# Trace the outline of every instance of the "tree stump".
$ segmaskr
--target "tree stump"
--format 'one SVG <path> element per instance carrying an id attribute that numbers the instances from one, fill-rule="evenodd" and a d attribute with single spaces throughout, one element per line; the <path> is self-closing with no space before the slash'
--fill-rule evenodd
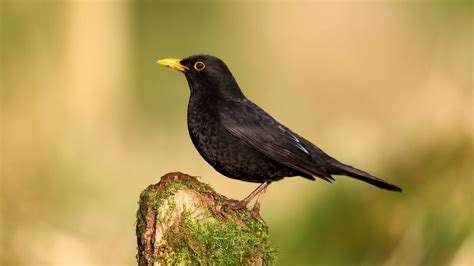
<path id="1" fill-rule="evenodd" d="M 164 175 L 159 183 L 147 187 L 140 195 L 137 217 L 136 232 L 138 249 L 137 260 L 139 265 L 198 264 L 211 265 L 272 265 L 276 257 L 276 250 L 269 245 L 269 239 L 268 228 L 263 220 L 248 210 L 233 210 L 225 207 L 230 200 L 224 196 L 217 193 L 208 185 L 200 182 L 194 177 L 178 172 Z"/>

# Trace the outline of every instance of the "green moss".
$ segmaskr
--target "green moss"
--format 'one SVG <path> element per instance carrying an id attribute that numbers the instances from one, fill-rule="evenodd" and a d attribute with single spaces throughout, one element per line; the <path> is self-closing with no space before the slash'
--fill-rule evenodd
<path id="1" fill-rule="evenodd" d="M 269 238 L 267 226 L 262 222 L 243 214 L 235 215 L 229 215 L 226 220 L 217 219 L 211 216 L 207 218 L 205 223 L 199 222 L 190 218 L 190 213 L 185 213 L 182 222 L 170 231 L 166 237 L 173 249 L 178 251 L 176 255 L 177 261 L 206 263 L 211 262 L 218 265 L 235 265 L 250 264 L 258 257 L 262 258 L 265 264 L 272 264 L 275 260 L 276 250 L 269 246 Z"/>
<path id="2" fill-rule="evenodd" d="M 180 263 L 193 264 L 233 265 L 250 264 L 260 257 L 265 265 L 273 264 L 276 258 L 276 250 L 269 245 L 269 239 L 268 228 L 260 218 L 255 217 L 247 210 L 235 211 L 231 210 L 227 211 L 222 208 L 228 199 L 218 194 L 209 185 L 201 183 L 194 178 L 180 173 L 172 173 L 163 177 L 158 184 L 149 186 L 140 196 L 140 205 L 137 215 L 137 235 L 140 247 L 140 240 L 146 229 L 146 218 L 152 216 L 158 226 L 162 222 L 159 217 L 164 215 L 156 213 L 161 204 L 178 190 L 192 190 L 205 198 L 210 195 L 213 200 L 209 205 L 203 200 L 205 211 L 204 216 L 197 219 L 190 214 L 188 210 L 181 214 L 180 220 L 173 225 L 165 233 L 166 248 L 160 247 L 153 251 L 153 261 L 169 264 L 176 264 Z M 139 265 L 147 265 L 141 259 L 138 254 Z M 165 216 L 173 211 L 174 206 L 170 206 Z"/>

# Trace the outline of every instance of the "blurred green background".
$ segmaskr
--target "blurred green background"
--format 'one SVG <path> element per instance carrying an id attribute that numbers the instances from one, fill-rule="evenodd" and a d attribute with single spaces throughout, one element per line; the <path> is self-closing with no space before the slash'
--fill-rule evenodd
<path id="1" fill-rule="evenodd" d="M 314 142 L 338 159 L 366 170 L 402 187 L 402 194 L 384 191 L 345 177 L 339 177 L 335 183 L 311 182 L 302 178 L 289 178 L 271 185 L 264 200 L 262 214 L 270 228 L 273 245 L 279 249 L 279 265 L 472 265 L 474 252 L 472 90 L 472 6 L 471 2 L 431 1 L 242 2 L 126 1 L 0 1 L 1 96 L 0 265 L 130 265 L 135 263 L 134 221 L 139 192 L 166 173 L 177 170 L 200 177 L 222 194 L 241 199 L 257 186 L 225 178 L 211 168 L 194 149 L 187 132 L 186 111 L 189 90 L 183 75 L 155 64 L 156 59 L 206 53 L 221 57 L 228 64 L 246 95 L 283 123 Z"/>

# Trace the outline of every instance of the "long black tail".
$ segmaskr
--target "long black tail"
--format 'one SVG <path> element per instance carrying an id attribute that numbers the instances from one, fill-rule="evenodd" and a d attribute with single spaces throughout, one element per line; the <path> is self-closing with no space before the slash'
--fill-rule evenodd
<path id="1" fill-rule="evenodd" d="M 383 180 L 373 176 L 368 173 L 345 164 L 336 161 L 332 165 L 335 169 L 334 174 L 341 174 L 358 179 L 378 187 L 384 189 L 392 191 L 396 191 L 401 192 L 402 190 L 401 188 L 395 185 L 388 183 Z"/>

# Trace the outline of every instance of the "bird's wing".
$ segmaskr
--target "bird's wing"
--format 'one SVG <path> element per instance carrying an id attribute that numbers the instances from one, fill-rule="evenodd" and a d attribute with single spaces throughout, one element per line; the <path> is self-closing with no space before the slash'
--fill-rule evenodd
<path id="1" fill-rule="evenodd" d="M 249 101 L 237 102 L 231 101 L 227 101 L 219 105 L 219 117 L 224 128 L 234 136 L 270 158 L 276 161 L 310 176 L 316 175 L 328 181 L 333 179 L 330 174 L 314 162 L 311 152 L 314 146 L 278 122 L 262 109 Z"/>

